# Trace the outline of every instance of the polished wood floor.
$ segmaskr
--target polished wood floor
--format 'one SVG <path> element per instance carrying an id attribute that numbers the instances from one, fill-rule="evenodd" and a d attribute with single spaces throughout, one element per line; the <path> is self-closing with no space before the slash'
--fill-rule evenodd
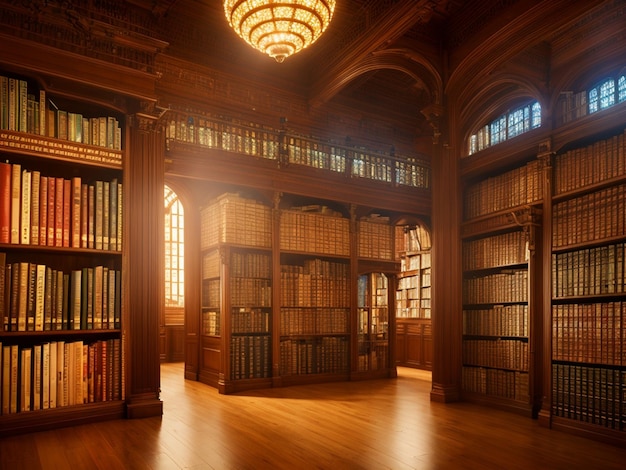
<path id="1" fill-rule="evenodd" d="M 64 469 L 330 469 L 334 470 L 351 469 L 622 469 L 626 468 L 626 449 L 540 427 L 533 419 L 468 403 L 442 404 L 429 402 L 430 377 L 427 372 L 399 368 L 399 378 L 364 382 L 347 382 L 280 388 L 227 396 L 220 395 L 212 388 L 197 382 L 184 381 L 182 364 L 162 365 L 162 394 L 164 413 L 161 418 L 114 421 L 0 439 L 0 468 L 9 470 Z"/>

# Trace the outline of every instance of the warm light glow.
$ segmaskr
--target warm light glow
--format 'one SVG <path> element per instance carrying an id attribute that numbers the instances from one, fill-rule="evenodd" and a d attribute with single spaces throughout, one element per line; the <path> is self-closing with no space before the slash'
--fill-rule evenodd
<path id="1" fill-rule="evenodd" d="M 307 47 L 318 39 L 328 26 L 333 16 L 336 0 L 224 0 L 224 8 L 226 17 L 230 25 L 238 35 L 253 47 L 270 56 L 280 63 L 286 58 Z"/>

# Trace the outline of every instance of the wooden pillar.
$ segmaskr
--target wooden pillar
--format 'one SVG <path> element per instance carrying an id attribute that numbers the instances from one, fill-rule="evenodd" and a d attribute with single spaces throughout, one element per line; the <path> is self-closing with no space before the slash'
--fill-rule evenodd
<path id="1" fill-rule="evenodd" d="M 125 164 L 124 204 L 125 210 L 125 296 L 126 382 L 127 416 L 133 418 L 162 415 L 162 403 L 159 396 L 160 388 L 160 371 L 158 341 L 159 337 L 159 322 L 164 306 L 164 275 L 163 264 L 164 230 L 163 194 L 164 180 L 164 135 L 156 117 L 149 114 L 137 113 L 129 119 L 127 130 L 128 153 Z"/>
<path id="2" fill-rule="evenodd" d="M 547 141 L 541 146 L 538 157 L 542 165 L 542 187 L 543 195 L 542 218 L 542 242 L 540 247 L 542 256 L 541 268 L 542 274 L 541 297 L 536 300 L 541 303 L 541 317 L 534 316 L 537 321 L 537 330 L 533 331 L 537 342 L 537 348 L 541 353 L 535 360 L 537 368 L 536 376 L 538 383 L 534 390 L 537 395 L 538 418 L 541 425 L 551 426 L 552 364 L 551 365 L 552 352 L 552 258 L 551 254 L 552 246 L 552 191 L 553 153 L 551 149 L 551 142 Z"/>
<path id="3" fill-rule="evenodd" d="M 433 346 L 432 381 L 431 401 L 447 402 L 460 400 L 462 353 L 462 278 L 460 224 L 462 213 L 462 195 L 459 158 L 453 148 L 444 145 L 439 135 L 439 128 L 435 127 L 432 161 L 432 272 L 432 324 Z"/>

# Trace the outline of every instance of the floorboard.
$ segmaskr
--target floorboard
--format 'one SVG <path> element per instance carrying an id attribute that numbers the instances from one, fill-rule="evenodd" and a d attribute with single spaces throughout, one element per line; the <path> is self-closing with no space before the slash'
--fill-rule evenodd
<path id="1" fill-rule="evenodd" d="M 253 391 L 226 396 L 201 383 L 184 380 L 182 364 L 163 364 L 161 377 L 164 412 L 163 417 L 111 421 L 0 439 L 0 470 L 74 469 L 225 469 L 330 469 L 334 470 L 389 469 L 625 469 L 626 449 L 541 427 L 534 420 L 515 414 L 467 403 L 442 404 L 430 402 L 430 373 L 400 367 L 398 379 L 331 383 Z"/>

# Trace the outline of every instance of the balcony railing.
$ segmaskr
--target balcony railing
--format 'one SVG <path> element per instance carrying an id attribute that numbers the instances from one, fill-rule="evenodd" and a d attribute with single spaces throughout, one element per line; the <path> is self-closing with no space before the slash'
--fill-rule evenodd
<path id="1" fill-rule="evenodd" d="M 298 165 L 324 170 L 354 178 L 363 178 L 396 185 L 401 185 L 423 189 L 430 189 L 431 168 L 428 162 L 417 157 L 399 156 L 374 151 L 361 147 L 348 146 L 278 130 L 259 125 L 179 114 L 175 115 L 170 114 L 166 131 L 168 144 L 175 142 L 182 143 L 276 161 L 279 166 Z"/>

